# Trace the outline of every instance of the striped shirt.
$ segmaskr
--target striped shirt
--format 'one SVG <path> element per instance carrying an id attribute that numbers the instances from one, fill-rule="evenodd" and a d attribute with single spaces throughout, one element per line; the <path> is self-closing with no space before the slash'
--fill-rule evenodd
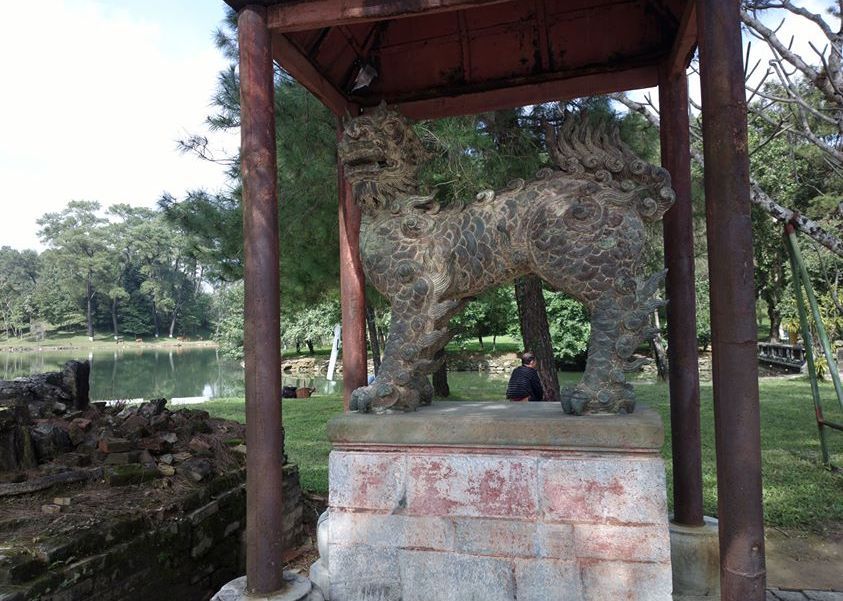
<path id="1" fill-rule="evenodd" d="M 543 389 L 537 371 L 533 368 L 525 366 L 520 366 L 515 369 L 511 376 L 507 387 L 506 394 L 506 399 L 522 399 L 528 397 L 530 401 L 543 401 Z"/>

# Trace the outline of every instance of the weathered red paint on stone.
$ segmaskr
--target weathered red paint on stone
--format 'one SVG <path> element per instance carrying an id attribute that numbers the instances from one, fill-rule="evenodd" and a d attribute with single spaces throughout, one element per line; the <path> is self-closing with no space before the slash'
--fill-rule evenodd
<path id="1" fill-rule="evenodd" d="M 660 458 L 611 460 L 594 458 L 590 459 L 548 460 L 540 462 L 539 471 L 542 511 L 546 521 L 628 524 L 646 523 L 661 524 L 666 523 L 666 499 L 653 491 L 664 490 L 664 473 Z"/>
<path id="2" fill-rule="evenodd" d="M 400 506 L 403 492 L 405 474 L 404 457 L 398 453 L 363 453 L 332 451 L 329 460 L 329 480 L 332 484 L 329 493 L 329 502 L 331 507 L 342 507 L 392 511 Z"/>
<path id="3" fill-rule="evenodd" d="M 670 560 L 669 532 L 666 526 L 622 526 L 587 524 L 589 525 L 574 525 L 575 555 L 579 558 L 664 562 Z"/>
<path id="4" fill-rule="evenodd" d="M 330 520 L 330 538 L 348 544 L 362 544 L 374 547 L 397 547 L 411 549 L 441 551 L 450 551 L 454 549 L 454 523 L 451 519 L 393 514 L 349 512 L 332 508 Z"/>
<path id="5" fill-rule="evenodd" d="M 332 600 L 357 601 L 372 594 L 412 601 L 480 599 L 484 601 L 546 601 L 554 599 L 585 601 L 671 601 L 671 573 L 663 459 L 650 444 L 655 433 L 645 427 L 610 451 L 602 441 L 600 449 L 551 447 L 543 433 L 527 435 L 513 446 L 467 444 L 441 445 L 408 444 L 400 448 L 390 436 L 376 444 L 383 420 L 366 420 L 371 429 L 346 430 L 330 457 L 330 567 L 340 580 L 331 584 Z M 578 421 L 574 427 L 589 428 L 588 424 Z M 533 423 L 533 417 L 525 416 L 524 424 Z M 585 433 L 574 431 L 578 441 Z M 660 422 L 650 426 L 660 431 Z"/>
<path id="6" fill-rule="evenodd" d="M 454 454 L 440 457 L 418 456 L 408 456 L 407 511 L 411 514 L 497 517 L 534 517 L 537 511 L 536 484 L 537 480 L 536 461 L 524 458 L 477 456 L 469 457 Z"/>

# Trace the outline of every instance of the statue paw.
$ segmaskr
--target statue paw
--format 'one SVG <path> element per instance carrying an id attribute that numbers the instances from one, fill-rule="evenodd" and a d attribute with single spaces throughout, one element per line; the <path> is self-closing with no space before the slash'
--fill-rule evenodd
<path id="1" fill-rule="evenodd" d="M 627 383 L 611 383 L 596 389 L 582 384 L 572 388 L 566 388 L 561 391 L 561 403 L 565 413 L 580 415 L 591 413 L 611 413 L 622 414 L 633 413 L 635 406 L 634 392 L 631 385 Z"/>
<path id="2" fill-rule="evenodd" d="M 385 381 L 356 389 L 352 394 L 349 406 L 350 410 L 365 413 L 371 412 L 380 413 L 392 408 L 399 401 L 401 396 L 399 387 L 389 381 Z"/>
<path id="3" fill-rule="evenodd" d="M 366 386 L 354 390 L 351 396 L 349 404 L 349 409 L 352 411 L 357 411 L 361 413 L 366 413 L 370 411 L 374 395 L 373 391 L 371 386 Z"/>
<path id="4" fill-rule="evenodd" d="M 355 390 L 352 394 L 349 405 L 350 410 L 365 413 L 371 412 L 378 413 L 383 413 L 390 410 L 413 411 L 425 401 L 424 395 L 414 388 L 396 384 L 388 380 L 384 380 Z M 433 394 L 427 394 L 428 400 Z"/>
<path id="5" fill-rule="evenodd" d="M 560 394 L 561 398 L 561 404 L 565 413 L 569 414 L 580 415 L 584 414 L 584 409 L 588 402 L 590 395 L 579 386 L 575 387 L 567 387 L 561 390 Z"/>

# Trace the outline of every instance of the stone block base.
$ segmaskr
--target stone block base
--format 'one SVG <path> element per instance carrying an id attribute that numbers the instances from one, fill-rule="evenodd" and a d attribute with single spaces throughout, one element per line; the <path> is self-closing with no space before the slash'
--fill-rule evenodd
<path id="1" fill-rule="evenodd" d="M 671 566 L 664 468 L 658 452 L 663 436 L 659 415 L 643 407 L 630 416 L 565 416 L 557 404 L 531 403 L 516 404 L 443 402 L 411 414 L 380 416 L 350 414 L 333 420 L 327 431 L 333 445 L 329 467 L 329 519 L 321 534 L 320 587 L 329 601 L 462 601 L 473 599 L 488 601 L 603 601 L 608 600 L 671 601 Z"/>

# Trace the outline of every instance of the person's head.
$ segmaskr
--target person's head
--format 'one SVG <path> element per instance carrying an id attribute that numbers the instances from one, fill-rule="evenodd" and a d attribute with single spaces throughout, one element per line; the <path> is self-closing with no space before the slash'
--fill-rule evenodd
<path id="1" fill-rule="evenodd" d="M 534 354 L 528 351 L 521 355 L 522 365 L 525 366 L 535 367 L 536 358 Z"/>

